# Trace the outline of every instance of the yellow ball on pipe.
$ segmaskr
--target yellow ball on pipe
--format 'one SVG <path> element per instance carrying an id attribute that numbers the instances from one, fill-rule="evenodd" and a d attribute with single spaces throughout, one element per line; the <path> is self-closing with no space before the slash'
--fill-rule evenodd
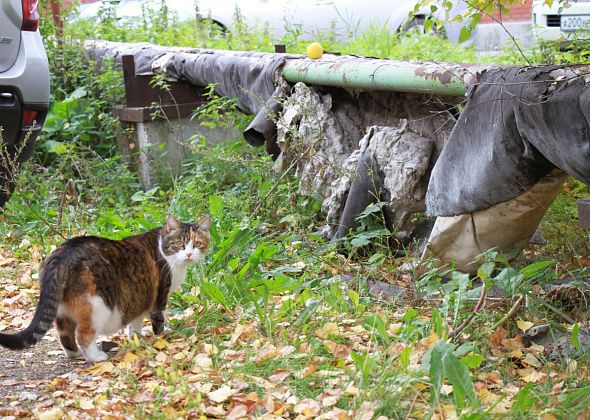
<path id="1" fill-rule="evenodd" d="M 323 48 L 318 42 L 312 42 L 307 48 L 307 56 L 312 59 L 318 59 L 322 57 L 323 53 L 324 53 Z"/>

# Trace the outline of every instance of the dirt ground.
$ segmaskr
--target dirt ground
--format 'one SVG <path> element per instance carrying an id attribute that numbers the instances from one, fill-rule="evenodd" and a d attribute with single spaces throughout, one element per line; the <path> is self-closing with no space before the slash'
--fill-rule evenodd
<path id="1" fill-rule="evenodd" d="M 61 375 L 67 375 L 70 380 L 83 379 L 82 375 L 71 372 L 75 369 L 88 366 L 84 359 L 69 359 L 65 357 L 58 340 L 56 331 L 52 328 L 38 344 L 31 348 L 23 351 L 13 351 L 0 347 L 0 418 L 7 416 L 17 416 L 22 415 L 21 410 L 34 407 L 38 409 L 53 405 L 52 393 L 47 388 L 55 378 Z"/>

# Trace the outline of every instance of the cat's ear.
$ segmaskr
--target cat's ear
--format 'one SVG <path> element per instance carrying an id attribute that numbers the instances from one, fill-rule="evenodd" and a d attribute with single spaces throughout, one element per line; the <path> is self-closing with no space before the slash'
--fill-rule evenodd
<path id="1" fill-rule="evenodd" d="M 181 229 L 181 223 L 175 216 L 171 215 L 169 215 L 167 219 L 167 221 L 163 229 L 164 234 L 165 233 L 169 233 L 173 231 Z"/>
<path id="2" fill-rule="evenodd" d="M 203 232 L 209 232 L 210 228 L 211 221 L 211 217 L 209 216 L 207 216 L 201 220 L 198 224 L 198 230 L 202 231 Z"/>

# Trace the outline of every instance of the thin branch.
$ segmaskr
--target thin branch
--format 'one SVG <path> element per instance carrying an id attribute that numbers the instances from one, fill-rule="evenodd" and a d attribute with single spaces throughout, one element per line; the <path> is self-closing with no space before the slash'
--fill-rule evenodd
<path id="1" fill-rule="evenodd" d="M 492 327 L 492 331 L 496 330 L 497 328 L 503 324 L 514 315 L 524 298 L 524 294 L 519 294 L 517 299 L 507 314 L 493 325 Z"/>
<path id="2" fill-rule="evenodd" d="M 479 312 L 484 305 L 487 291 L 487 287 L 485 282 L 483 282 L 481 293 L 478 301 L 471 314 L 455 329 L 449 332 L 449 338 L 451 339 L 457 336 L 461 331 L 467 327 Z"/>
<path id="3" fill-rule="evenodd" d="M 512 41 L 523 58 L 529 66 L 532 65 L 529 59 L 528 59 L 519 45 L 516 39 L 504 25 L 502 21 L 497 19 L 492 15 L 488 13 L 483 11 L 476 5 L 472 2 L 468 0 L 464 0 L 466 4 L 476 10 L 480 13 L 490 18 L 494 22 L 499 24 L 500 26 L 506 33 Z"/>

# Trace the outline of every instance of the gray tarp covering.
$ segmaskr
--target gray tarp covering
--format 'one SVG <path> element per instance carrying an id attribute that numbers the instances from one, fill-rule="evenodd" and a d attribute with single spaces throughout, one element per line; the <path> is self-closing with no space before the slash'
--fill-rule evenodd
<path id="1" fill-rule="evenodd" d="M 482 210 L 511 199 L 525 192 L 556 167 L 561 169 L 585 183 L 590 183 L 590 90 L 582 69 L 577 74 L 569 68 L 548 67 L 496 69 L 485 72 L 481 75 L 479 84 L 469 93 L 467 103 L 432 172 L 426 197 L 427 210 L 430 215 L 451 216 Z"/>
<path id="2" fill-rule="evenodd" d="M 149 44 L 129 44 L 95 41 L 86 45 L 90 55 L 101 61 L 108 56 L 119 62 L 123 55 L 134 54 L 137 74 L 159 73 L 169 80 L 184 80 L 199 86 L 217 83 L 217 94 L 237 98 L 237 105 L 243 111 L 256 115 L 244 135 L 252 145 L 274 144 L 277 134 L 273 116 L 281 112 L 279 141 L 282 151 L 281 161 L 288 165 L 295 160 L 302 193 L 318 195 L 326 201 L 336 189 L 346 160 L 356 149 L 367 128 L 373 125 L 399 127 L 401 119 L 407 119 L 409 131 L 435 141 L 434 160 L 447 134 L 448 120 L 443 104 L 434 97 L 398 94 L 391 92 L 348 92 L 343 89 L 295 89 L 292 93 L 280 76 L 280 67 L 291 55 L 160 47 Z M 426 209 L 430 215 L 449 216 L 482 210 L 514 198 L 528 190 L 556 166 L 584 182 L 590 183 L 590 96 L 585 67 L 554 67 L 490 69 L 478 75 L 479 83 L 470 89 L 466 105 L 432 172 L 426 196 Z M 329 200 L 323 206 L 331 215 Z M 355 200 L 344 192 L 341 199 Z M 280 150 L 270 147 L 276 155 Z"/>
<path id="3" fill-rule="evenodd" d="M 269 142 L 274 143 L 276 136 L 276 126 L 267 116 L 267 112 L 277 112 L 280 107 L 277 98 L 285 85 L 280 83 L 279 69 L 290 55 L 250 52 L 161 47 L 144 43 L 131 44 L 102 41 L 94 41 L 87 44 L 87 50 L 92 57 L 101 63 L 106 56 L 119 63 L 123 55 L 134 55 L 136 75 L 162 74 L 167 81 L 183 80 L 196 86 L 206 86 L 210 84 L 216 84 L 215 90 L 218 95 L 237 99 L 236 106 L 243 112 L 255 115 L 254 119 L 244 134 L 247 141 L 256 146 Z"/>

